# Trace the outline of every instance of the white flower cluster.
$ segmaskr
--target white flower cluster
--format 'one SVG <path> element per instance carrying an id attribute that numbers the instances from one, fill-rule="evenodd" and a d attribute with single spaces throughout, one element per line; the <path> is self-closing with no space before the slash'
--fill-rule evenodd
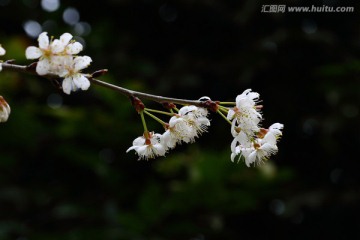
<path id="1" fill-rule="evenodd" d="M 189 143 L 194 142 L 195 138 L 199 137 L 202 133 L 207 131 L 208 126 L 210 126 L 210 122 L 207 117 L 208 113 L 207 109 L 201 108 L 194 106 L 185 106 L 180 109 L 178 113 L 173 116 L 166 125 L 166 131 L 162 134 L 145 132 L 143 136 L 136 138 L 133 142 L 133 146 L 128 149 L 127 152 L 134 150 L 139 155 L 139 159 L 147 159 L 165 155 L 167 151 L 174 148 L 177 144 L 181 144 L 182 142 Z"/>
<path id="2" fill-rule="evenodd" d="M 7 121 L 11 111 L 10 107 L 3 97 L 1 95 L 0 97 L 0 122 L 5 122 Z"/>
<path id="3" fill-rule="evenodd" d="M 89 56 L 76 56 L 83 48 L 82 44 L 71 39 L 74 37 L 71 34 L 67 33 L 62 34 L 59 39 L 49 39 L 46 32 L 44 32 L 39 35 L 38 39 L 39 47 L 31 46 L 26 49 L 26 59 L 39 59 L 36 68 L 36 72 L 40 75 L 54 74 L 64 79 L 62 85 L 63 90 L 66 94 L 70 94 L 71 91 L 77 91 L 78 89 L 87 90 L 91 84 L 85 75 L 81 73 L 81 70 L 89 66 L 92 60 Z"/>
<path id="4" fill-rule="evenodd" d="M 6 51 L 5 50 L 1 45 L 0 43 L 0 56 L 1 56 L 5 55 Z M 0 71 L 2 71 L 2 65 L 0 61 Z"/>
<path id="5" fill-rule="evenodd" d="M 269 129 L 260 128 L 259 124 L 263 117 L 259 111 L 260 108 L 255 104 L 259 101 L 259 94 L 250 90 L 252 89 L 248 89 L 236 97 L 236 106 L 228 111 L 227 119 L 232 121 L 231 132 L 234 138 L 231 144 L 231 158 L 232 162 L 237 156 L 239 161 L 243 157 L 248 168 L 252 164 L 261 164 L 263 161 L 268 159 L 270 155 L 275 154 L 278 150 L 276 143 L 282 134 L 283 124 L 277 123 L 270 126 Z"/>

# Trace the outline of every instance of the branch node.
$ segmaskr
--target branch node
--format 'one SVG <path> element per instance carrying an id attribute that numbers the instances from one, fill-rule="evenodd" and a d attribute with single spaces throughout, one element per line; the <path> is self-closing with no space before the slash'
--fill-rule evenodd
<path id="1" fill-rule="evenodd" d="M 221 102 L 217 101 L 207 100 L 208 101 L 201 102 L 199 106 L 205 108 L 206 108 L 211 111 L 213 112 L 217 112 L 217 111 L 219 107 L 219 103 Z"/>
<path id="2" fill-rule="evenodd" d="M 174 103 L 170 102 L 161 102 L 162 105 L 165 109 L 170 110 L 176 108 L 176 105 Z"/>
<path id="3" fill-rule="evenodd" d="M 144 110 L 145 106 L 143 103 L 138 97 L 131 96 L 129 97 L 131 102 L 135 109 L 138 113 L 142 112 Z"/>

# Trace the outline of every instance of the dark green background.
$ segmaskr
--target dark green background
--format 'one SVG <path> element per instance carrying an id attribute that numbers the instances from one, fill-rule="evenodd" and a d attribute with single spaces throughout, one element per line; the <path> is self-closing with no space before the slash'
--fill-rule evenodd
<path id="1" fill-rule="evenodd" d="M 76 35 L 72 26 L 66 24 L 61 17 L 67 7 L 77 8 L 81 20 L 91 25 L 91 32 L 81 37 L 87 45 L 82 54 L 91 56 L 93 60 L 88 72 L 108 68 L 110 73 L 100 79 L 128 88 L 166 96 L 194 99 L 207 95 L 214 100 L 231 101 L 246 89 L 251 88 L 261 94 L 265 128 L 276 121 L 285 124 L 283 137 L 279 144 L 279 154 L 261 168 L 248 168 L 242 163 L 237 164 L 230 161 L 230 144 L 232 140 L 229 125 L 215 114 L 211 115 L 212 125 L 209 131 L 194 144 L 179 146 L 165 157 L 149 161 L 138 161 L 133 152 L 126 154 L 126 150 L 135 138 L 142 134 L 141 122 L 127 98 L 115 92 L 93 85 L 89 91 L 67 95 L 58 90 L 46 79 L 16 73 L 0 72 L 0 93 L 11 104 L 12 112 L 8 122 L 0 125 L 0 239 L 34 240 L 119 239 L 144 240 L 279 239 L 349 239 L 360 238 L 359 140 L 360 66 L 360 6 L 354 1 L 268 1 L 202 0 L 164 1 L 156 0 L 130 1 L 62 1 L 59 10 L 50 13 L 41 9 L 38 0 L 0 0 L 0 42 L 8 52 L 2 59 L 16 59 L 18 64 L 30 64 L 23 55 L 26 47 L 38 43 L 24 33 L 23 24 L 28 20 L 34 20 L 44 25 L 49 34 L 57 37 L 66 31 Z M 285 4 L 289 6 L 333 5 L 338 6 L 354 6 L 354 13 L 260 13 L 263 4 Z M 55 97 L 62 100 L 61 107 L 54 109 L 47 104 Z M 161 126 L 148 119 L 150 128 L 161 133 Z M 145 101 L 146 106 L 161 109 L 160 105 Z"/>

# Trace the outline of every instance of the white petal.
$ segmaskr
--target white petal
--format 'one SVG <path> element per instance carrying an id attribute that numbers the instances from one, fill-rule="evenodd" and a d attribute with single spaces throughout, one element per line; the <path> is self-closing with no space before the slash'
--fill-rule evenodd
<path id="1" fill-rule="evenodd" d="M 38 62 L 36 68 L 36 72 L 40 75 L 45 75 L 49 73 L 50 65 L 50 63 L 48 59 L 43 59 L 39 61 Z"/>
<path id="2" fill-rule="evenodd" d="M 89 66 L 92 61 L 92 59 L 90 57 L 86 56 L 81 56 L 83 57 L 76 57 L 74 60 L 74 68 L 76 72 L 77 70 L 77 72 Z"/>
<path id="3" fill-rule="evenodd" d="M 148 145 L 142 145 L 144 146 L 140 146 L 136 148 L 135 149 L 135 150 L 140 157 L 141 159 L 141 157 L 145 158 L 149 157 L 149 153 L 152 153 L 148 151 Z"/>
<path id="4" fill-rule="evenodd" d="M 74 37 L 69 33 L 65 33 L 60 36 L 60 41 L 61 41 L 63 45 L 65 45 L 69 44 L 70 40 Z"/>
<path id="5" fill-rule="evenodd" d="M 64 93 L 69 94 L 70 94 L 70 93 L 72 89 L 72 84 L 73 86 L 72 79 L 70 78 L 65 78 L 62 83 L 62 88 L 64 92 Z"/>
<path id="6" fill-rule="evenodd" d="M 283 129 L 284 125 L 280 123 L 276 123 L 272 124 L 269 128 L 270 130 L 275 129 L 279 129 L 279 130 Z"/>
<path id="7" fill-rule="evenodd" d="M 255 150 L 251 152 L 248 156 L 249 157 L 245 157 L 245 162 L 248 167 L 250 167 L 250 164 L 254 163 L 256 159 L 257 155 L 257 151 Z"/>
<path id="8" fill-rule="evenodd" d="M 42 49 L 47 49 L 49 46 L 49 39 L 47 35 L 47 32 L 44 32 L 40 34 L 38 38 L 39 46 Z"/>
<path id="9" fill-rule="evenodd" d="M 183 116 L 190 112 L 198 110 L 197 109 L 197 107 L 192 105 L 190 106 L 186 106 L 182 107 L 179 111 L 179 115 Z"/>
<path id="10" fill-rule="evenodd" d="M 137 138 L 133 141 L 133 145 L 136 146 L 141 146 L 145 144 L 145 138 L 142 136 Z"/>
<path id="11" fill-rule="evenodd" d="M 127 149 L 126 153 L 132 150 L 136 150 L 139 146 L 131 146 L 131 147 Z"/>
<path id="12" fill-rule="evenodd" d="M 260 93 L 254 92 L 250 92 L 247 94 L 248 98 L 249 98 L 254 101 L 257 101 L 258 100 L 260 95 L 258 94 Z"/>
<path id="13" fill-rule="evenodd" d="M 167 147 L 172 149 L 173 148 L 175 147 L 178 139 L 177 139 L 172 135 L 170 130 L 168 129 L 162 136 L 162 140 L 163 138 L 164 143 Z"/>
<path id="14" fill-rule="evenodd" d="M 2 63 L 0 63 L 0 71 L 2 71 Z"/>
<path id="15" fill-rule="evenodd" d="M 232 120 L 235 114 L 235 111 L 233 109 L 229 109 L 227 116 L 227 119 Z"/>
<path id="16" fill-rule="evenodd" d="M 201 125 L 210 126 L 210 122 L 208 118 L 204 117 L 200 117 L 196 119 L 197 124 Z"/>
<path id="17" fill-rule="evenodd" d="M 82 52 L 83 48 L 82 44 L 78 42 L 73 42 L 75 43 L 70 43 L 66 48 L 67 55 L 68 54 L 73 55 L 78 54 L 81 50 Z"/>
<path id="18" fill-rule="evenodd" d="M 263 144 L 268 143 L 272 145 L 275 145 L 276 143 L 276 137 L 273 133 L 269 131 L 264 137 L 262 140 L 263 140 Z"/>
<path id="19" fill-rule="evenodd" d="M 268 156 L 272 154 L 275 154 L 278 150 L 277 146 L 273 144 L 267 143 L 264 144 L 259 148 L 264 151 L 265 151 L 267 157 Z"/>
<path id="20" fill-rule="evenodd" d="M 243 131 L 241 131 L 236 137 L 237 141 L 244 147 L 250 147 L 251 145 L 251 141 L 247 134 Z"/>
<path id="21" fill-rule="evenodd" d="M 90 82 L 83 74 L 79 74 L 78 76 L 73 77 L 74 84 L 79 88 L 81 88 L 83 90 L 87 90 L 90 86 Z"/>
<path id="22" fill-rule="evenodd" d="M 63 52 L 65 50 L 65 46 L 60 40 L 56 39 L 51 43 L 51 51 L 53 54 L 57 54 Z"/>
<path id="23" fill-rule="evenodd" d="M 42 52 L 39 48 L 32 46 L 31 46 L 27 48 L 25 54 L 27 59 L 37 59 L 42 56 Z"/>
<path id="24" fill-rule="evenodd" d="M 162 144 L 158 143 L 158 144 L 153 145 L 153 148 L 156 154 L 156 155 L 160 156 L 164 156 L 166 152 L 165 148 Z"/>
<path id="25" fill-rule="evenodd" d="M 235 137 L 231 143 L 231 144 L 230 148 L 231 146 L 231 151 L 234 152 L 235 152 L 236 146 L 238 142 L 238 141 Z"/>

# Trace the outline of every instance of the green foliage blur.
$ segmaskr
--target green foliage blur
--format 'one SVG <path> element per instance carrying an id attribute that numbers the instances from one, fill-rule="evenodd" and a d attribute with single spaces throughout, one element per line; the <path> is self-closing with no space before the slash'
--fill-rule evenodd
<path id="1" fill-rule="evenodd" d="M 94 59 L 89 72 L 101 69 L 110 69 L 102 80 L 135 90 L 173 97 L 195 99 L 205 95 L 215 100 L 232 101 L 248 87 L 260 93 L 263 101 L 264 128 L 277 121 L 285 124 L 284 135 L 279 144 L 279 153 L 262 167 L 247 168 L 244 163 L 231 163 L 230 158 L 230 145 L 232 138 L 228 124 L 215 114 L 211 115 L 212 127 L 196 143 L 179 146 L 165 157 L 147 161 L 138 161 L 133 152 L 124 153 L 134 139 L 142 134 L 141 120 L 127 98 L 113 91 L 92 85 L 89 91 L 65 95 L 48 80 L 39 77 L 4 71 L 0 73 L 0 93 L 10 104 L 12 111 L 8 122 L 0 125 L 0 240 L 35 240 L 98 240 L 212 240 L 241 239 L 348 239 L 359 239 L 360 164 L 356 150 L 359 146 L 360 60 L 360 5 L 355 1 L 251 1 L 215 0 L 211 1 L 119 0 L 90 1 L 48 0 L 0 0 L 0 42 L 8 52 L 2 59 L 16 59 L 17 64 L 30 64 L 24 53 L 27 46 L 37 45 L 35 33 L 40 30 L 56 37 L 67 31 L 86 46 L 82 53 Z M 354 6 L 353 13 L 261 13 L 263 5 L 284 4 L 288 6 Z M 155 132 L 162 132 L 161 126 L 149 119 L 148 123 Z M 160 105 L 145 101 L 146 105 L 160 109 Z"/>

